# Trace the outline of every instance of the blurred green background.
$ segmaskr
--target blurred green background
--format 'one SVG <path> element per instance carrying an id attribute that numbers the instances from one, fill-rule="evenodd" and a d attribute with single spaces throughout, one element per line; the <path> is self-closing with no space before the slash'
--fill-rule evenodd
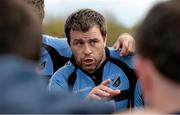
<path id="1" fill-rule="evenodd" d="M 106 16 L 107 21 L 108 33 L 108 40 L 107 44 L 108 46 L 112 46 L 112 45 L 121 33 L 127 32 L 131 34 L 132 35 L 134 35 L 136 29 L 135 28 L 136 26 L 129 28 L 125 27 L 124 25 L 120 23 L 115 19 L 113 15 L 110 14 Z M 54 18 L 47 21 L 43 24 L 43 27 L 44 33 L 52 36 L 61 37 L 59 38 L 65 37 L 64 30 L 64 25 L 65 19 L 63 18 L 57 17 L 59 18 Z"/>

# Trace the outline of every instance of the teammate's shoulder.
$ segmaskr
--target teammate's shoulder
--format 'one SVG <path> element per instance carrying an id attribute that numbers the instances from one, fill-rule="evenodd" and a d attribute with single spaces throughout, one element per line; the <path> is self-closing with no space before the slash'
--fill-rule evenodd
<path id="1" fill-rule="evenodd" d="M 120 50 L 115 50 L 114 48 L 110 47 L 108 47 L 109 53 L 110 58 L 113 59 L 121 61 L 127 64 L 129 67 L 134 68 L 133 60 L 134 56 L 135 55 L 121 56 L 120 55 Z"/>
<path id="2" fill-rule="evenodd" d="M 47 35 L 43 35 L 42 43 L 53 48 L 57 50 L 60 55 L 66 57 L 70 58 L 72 54 L 72 53 L 66 38 L 60 38 L 54 37 Z"/>
<path id="3" fill-rule="evenodd" d="M 61 75 L 66 76 L 68 77 L 71 73 L 75 71 L 75 67 L 69 60 L 67 63 L 56 71 L 53 76 L 57 76 Z"/>
<path id="4" fill-rule="evenodd" d="M 42 37 L 42 42 L 47 44 L 50 43 L 57 42 L 55 43 L 60 42 L 63 43 L 61 42 L 66 42 L 67 44 L 67 39 L 65 38 L 60 38 L 47 35 L 43 34 Z"/>

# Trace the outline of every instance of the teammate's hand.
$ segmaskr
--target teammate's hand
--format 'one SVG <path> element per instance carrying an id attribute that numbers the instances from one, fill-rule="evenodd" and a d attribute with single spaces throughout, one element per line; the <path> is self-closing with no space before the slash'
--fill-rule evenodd
<path id="1" fill-rule="evenodd" d="M 135 53 L 135 41 L 133 37 L 129 34 L 127 33 L 122 33 L 124 34 L 120 34 L 118 38 L 115 43 L 114 42 L 113 48 L 117 50 L 120 50 L 120 56 L 125 56 L 130 55 L 134 53 Z"/>

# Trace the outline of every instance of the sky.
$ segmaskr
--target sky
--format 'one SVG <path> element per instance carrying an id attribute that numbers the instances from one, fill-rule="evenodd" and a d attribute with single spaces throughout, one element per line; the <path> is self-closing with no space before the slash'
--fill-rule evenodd
<path id="1" fill-rule="evenodd" d="M 107 17 L 107 13 L 108 15 L 109 13 L 113 15 L 117 21 L 127 27 L 131 27 L 135 25 L 137 23 L 141 21 L 153 5 L 161 1 L 167 1 L 165 0 L 45 0 L 45 21 L 47 21 L 55 17 L 59 17 L 60 16 L 65 18 L 66 19 L 68 15 L 77 10 L 81 8 L 91 8 L 101 13 L 107 18 L 111 18 L 112 17 Z"/>

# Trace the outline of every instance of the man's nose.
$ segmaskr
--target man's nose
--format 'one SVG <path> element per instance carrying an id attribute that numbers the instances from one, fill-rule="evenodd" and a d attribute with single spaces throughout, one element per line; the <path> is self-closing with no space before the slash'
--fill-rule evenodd
<path id="1" fill-rule="evenodd" d="M 91 48 L 87 43 L 84 47 L 84 54 L 87 55 L 91 54 L 92 53 L 92 49 Z"/>

